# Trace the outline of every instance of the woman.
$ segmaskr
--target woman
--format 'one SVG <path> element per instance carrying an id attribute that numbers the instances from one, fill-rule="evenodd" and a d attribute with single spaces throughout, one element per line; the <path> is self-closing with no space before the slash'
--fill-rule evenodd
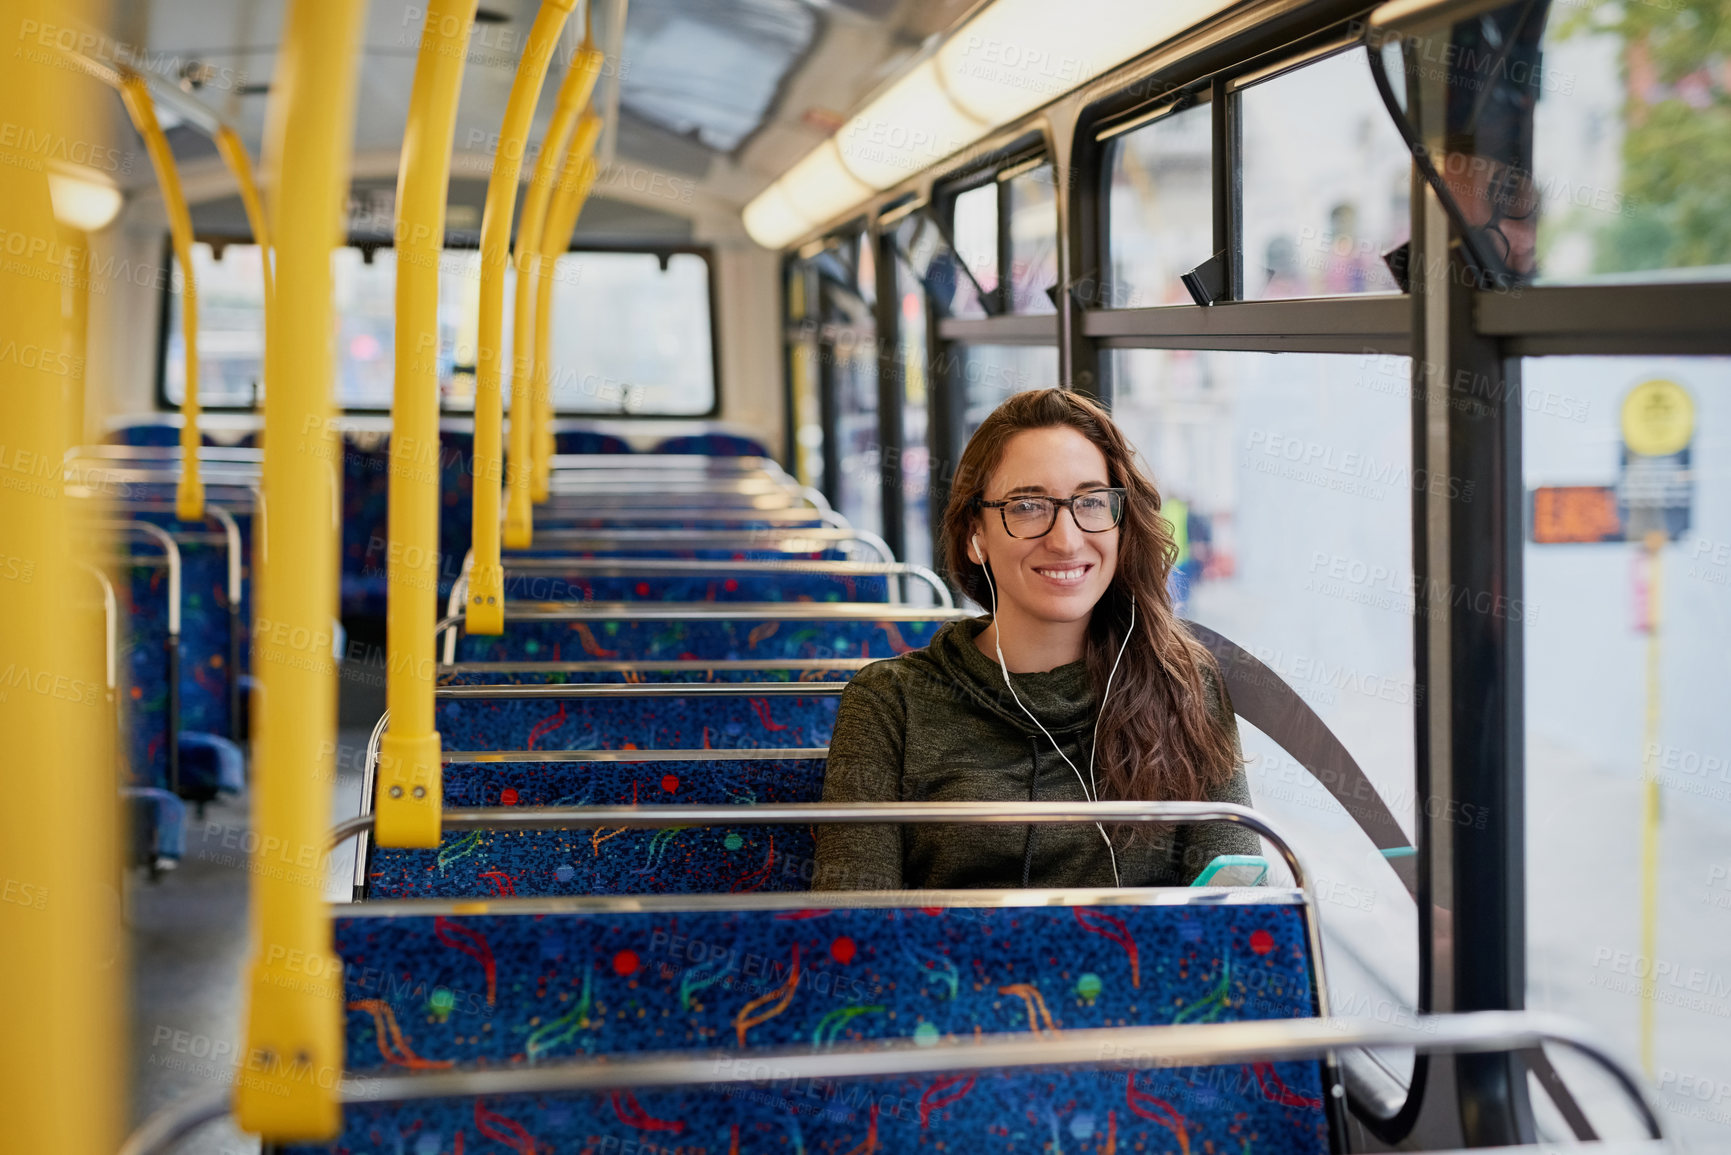
<path id="1" fill-rule="evenodd" d="M 985 420 L 965 450 L 941 529 L 949 570 L 970 598 L 995 610 L 990 617 L 946 623 L 925 648 L 862 669 L 842 695 L 825 778 L 825 802 L 1205 800 L 1250 804 L 1233 715 L 1214 660 L 1175 617 L 1166 585 L 1177 551 L 1156 488 L 1135 462 L 1133 449 L 1102 407 L 1076 393 L 1051 388 L 1012 396 Z M 1170 827 L 996 824 L 820 827 L 815 882 L 819 889 L 909 889 L 1187 885 L 1216 855 L 1260 853 L 1260 839 L 1242 827 L 1218 823 Z"/>

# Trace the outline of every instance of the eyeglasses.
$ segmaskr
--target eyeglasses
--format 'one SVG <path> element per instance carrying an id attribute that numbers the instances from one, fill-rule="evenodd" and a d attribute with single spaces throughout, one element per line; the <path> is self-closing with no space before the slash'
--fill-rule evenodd
<path id="1" fill-rule="evenodd" d="M 1079 530 L 1090 533 L 1101 533 L 1120 524 L 1125 504 L 1126 490 L 1122 488 L 1094 489 L 1065 499 L 1040 496 L 1023 496 L 992 502 L 976 498 L 977 507 L 998 509 L 1006 531 L 1014 539 L 1031 539 L 1045 536 L 1055 527 L 1059 508 L 1068 508 Z"/>

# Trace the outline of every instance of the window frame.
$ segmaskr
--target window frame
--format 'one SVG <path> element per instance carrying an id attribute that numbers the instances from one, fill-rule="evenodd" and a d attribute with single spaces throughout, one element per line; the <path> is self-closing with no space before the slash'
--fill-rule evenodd
<path id="1" fill-rule="evenodd" d="M 664 262 L 673 255 L 695 255 L 704 261 L 708 294 L 707 310 L 711 350 L 712 396 L 709 408 L 702 412 L 656 414 L 570 411 L 555 409 L 549 414 L 553 420 L 659 421 L 719 419 L 723 389 L 718 300 L 719 283 L 714 246 L 706 244 L 631 245 L 586 242 L 568 247 L 567 254 L 604 253 L 652 255 Z M 170 299 L 174 294 L 171 276 L 166 278 L 158 297 L 157 339 L 153 399 L 159 412 L 179 412 L 181 405 L 168 398 L 166 391 L 167 346 L 170 336 Z M 376 251 L 395 247 L 375 234 L 352 234 L 341 247 L 357 249 L 369 265 Z M 252 235 L 208 232 L 195 235 L 194 243 L 207 243 L 218 251 L 231 245 L 254 245 Z M 201 412 L 250 415 L 263 415 L 261 405 L 222 405 L 201 403 Z M 390 406 L 333 407 L 333 415 L 365 417 L 390 416 Z M 475 252 L 480 246 L 473 234 L 453 234 L 447 239 L 446 252 Z M 472 410 L 446 408 L 441 400 L 439 418 L 462 419 L 472 417 Z M 176 268 L 171 241 L 164 235 L 162 268 Z"/>

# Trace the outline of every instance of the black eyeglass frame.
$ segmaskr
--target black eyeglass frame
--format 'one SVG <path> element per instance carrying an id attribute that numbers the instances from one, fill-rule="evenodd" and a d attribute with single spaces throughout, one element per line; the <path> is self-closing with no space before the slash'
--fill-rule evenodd
<path id="1" fill-rule="evenodd" d="M 1038 494 L 1027 494 L 998 501 L 985 501 L 982 494 L 975 497 L 974 502 L 975 509 L 990 508 L 998 509 L 1006 534 L 1015 540 L 1034 540 L 1047 535 L 1055 528 L 1061 509 L 1067 509 L 1078 529 L 1085 533 L 1103 533 L 1121 526 L 1127 501 L 1127 489 L 1123 487 L 1104 487 L 1085 491 L 1067 498 L 1059 498 Z M 1004 509 L 1012 502 L 1029 499 L 1045 501 L 1052 503 L 1051 518 L 1045 530 L 1025 537 L 1017 534 L 1010 529 Z M 1075 514 L 1074 503 L 1078 500 L 1101 494 L 1113 495 L 1118 499 L 1113 507 L 1114 518 L 1109 526 L 1098 529 L 1083 527 Z"/>

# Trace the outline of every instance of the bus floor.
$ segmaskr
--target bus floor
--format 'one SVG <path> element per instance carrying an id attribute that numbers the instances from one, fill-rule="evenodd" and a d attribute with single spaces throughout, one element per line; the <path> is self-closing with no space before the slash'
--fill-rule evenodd
<path id="1" fill-rule="evenodd" d="M 242 973 L 249 957 L 249 850 L 253 844 L 248 800 L 245 796 L 212 802 L 201 817 L 189 813 L 186 854 L 177 868 L 153 882 L 136 875 L 129 878 L 125 902 L 131 973 L 131 1088 L 129 1130 L 160 1107 L 213 1086 L 232 1086 L 244 1009 Z M 345 669 L 340 691 L 338 749 L 332 820 L 358 813 L 366 745 L 372 726 L 383 709 L 383 690 Z M 254 1155 L 260 1144 L 226 1120 L 203 1128 L 177 1148 L 177 1155 Z M 353 851 L 333 855 L 326 897 L 346 898 L 353 860 Z"/>

